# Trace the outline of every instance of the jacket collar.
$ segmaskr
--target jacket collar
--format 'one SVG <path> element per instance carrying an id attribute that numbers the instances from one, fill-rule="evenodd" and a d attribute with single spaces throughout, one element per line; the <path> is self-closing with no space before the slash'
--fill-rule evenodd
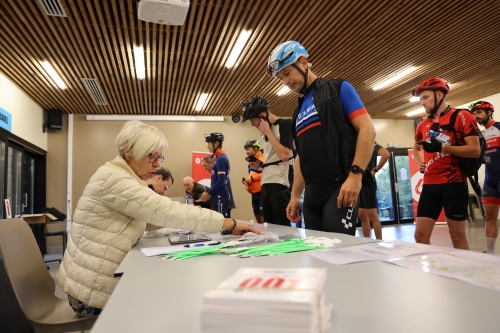
<path id="1" fill-rule="evenodd" d="M 146 186 L 148 185 L 147 182 L 139 178 L 137 175 L 124 159 L 120 156 L 116 156 L 112 161 L 108 162 L 109 163 L 113 165 L 123 169 L 127 172 L 141 184 L 141 185 Z"/>
<path id="2" fill-rule="evenodd" d="M 224 154 L 225 154 L 225 151 L 221 149 L 222 150 L 219 150 L 213 155 L 217 158 L 219 155 Z"/>

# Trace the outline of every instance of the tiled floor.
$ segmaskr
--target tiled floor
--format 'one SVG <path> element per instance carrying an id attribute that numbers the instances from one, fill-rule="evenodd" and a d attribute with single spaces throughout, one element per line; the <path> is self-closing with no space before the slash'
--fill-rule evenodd
<path id="1" fill-rule="evenodd" d="M 409 242 L 415 242 L 413 236 L 415 228 L 415 224 L 405 224 L 401 225 L 393 225 L 383 226 L 382 233 L 383 240 L 397 240 Z M 479 221 L 477 226 L 473 226 L 467 225 L 466 230 L 470 250 L 480 252 L 484 250 L 485 242 L 485 235 L 484 222 Z M 452 244 L 448 233 L 448 229 L 446 225 L 436 225 L 431 238 L 431 244 L 434 245 L 452 248 Z M 55 279 L 59 265 L 58 261 L 53 263 L 48 263 L 50 273 Z M 56 296 L 57 296 L 66 300 L 67 296 L 56 283 Z M 49 254 L 44 256 L 46 260 L 57 259 L 61 258 L 61 254 Z M 500 240 L 495 248 L 495 255 L 500 255 Z M 355 236 L 362 237 L 362 233 L 361 228 L 358 228 Z M 375 237 L 372 229 L 372 238 Z"/>

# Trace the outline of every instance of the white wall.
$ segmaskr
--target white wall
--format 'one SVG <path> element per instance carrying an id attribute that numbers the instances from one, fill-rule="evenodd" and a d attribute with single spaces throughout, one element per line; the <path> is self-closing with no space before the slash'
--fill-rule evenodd
<path id="1" fill-rule="evenodd" d="M 12 133 L 21 138 L 44 150 L 47 150 L 47 133 L 43 133 L 42 129 L 43 123 L 43 109 L 32 100 L 13 83 L 0 72 L 0 90 L 1 94 L 0 103 L 0 107 L 9 112 L 12 116 Z"/>
<path id="2" fill-rule="evenodd" d="M 376 140 L 378 144 L 385 148 L 388 148 L 388 143 L 391 142 L 396 143 L 396 148 L 413 148 L 414 140 L 414 135 L 415 131 L 413 119 L 372 119 L 376 132 Z"/>

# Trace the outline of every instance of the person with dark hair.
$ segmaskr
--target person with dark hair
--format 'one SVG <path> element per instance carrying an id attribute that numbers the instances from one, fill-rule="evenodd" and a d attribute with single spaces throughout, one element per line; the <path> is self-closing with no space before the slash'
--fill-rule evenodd
<path id="1" fill-rule="evenodd" d="M 493 120 L 494 106 L 486 101 L 478 101 L 470 105 L 470 111 L 474 116 L 478 124 L 484 126 L 483 135 L 486 141 L 486 150 L 484 158 L 485 168 L 485 178 L 482 193 L 482 202 L 484 209 L 486 222 L 485 229 L 486 237 L 485 250 L 482 252 L 494 254 L 496 241 L 498 234 L 498 224 L 497 220 L 500 206 L 500 122 Z"/>
<path id="2" fill-rule="evenodd" d="M 157 193 L 161 195 L 165 195 L 172 186 L 174 182 L 174 179 L 170 171 L 167 168 L 161 167 L 156 170 L 155 176 L 147 180 L 148 186 L 150 188 Z"/>
<path id="3" fill-rule="evenodd" d="M 470 112 L 453 108 L 445 103 L 446 96 L 450 89 L 448 82 L 441 78 L 429 78 L 420 83 L 418 87 L 412 92 L 413 96 L 419 97 L 422 105 L 428 115 L 417 126 L 413 151 L 415 161 L 424 174 L 422 190 L 419 200 L 417 211 L 416 227 L 414 236 L 417 243 L 430 244 L 431 235 L 437 219 L 444 208 L 450 235 L 453 246 L 460 249 L 469 249 L 465 229 L 465 221 L 467 217 L 468 201 L 468 192 L 467 177 L 460 168 L 457 157 L 468 158 L 478 158 L 481 152 L 479 142 L 477 123 Z M 452 115 L 457 111 L 455 124 L 450 124 Z"/>
<path id="4" fill-rule="evenodd" d="M 293 178 L 293 160 L 291 127 L 291 123 L 290 119 L 283 119 L 279 118 L 270 112 L 270 106 L 267 100 L 260 96 L 256 96 L 248 100 L 241 102 L 243 109 L 243 117 L 242 121 L 250 120 L 251 125 L 257 128 L 263 137 L 264 141 L 264 162 L 258 160 L 250 164 L 250 168 L 254 170 L 263 169 L 261 180 L 261 198 L 264 217 L 265 222 L 283 225 L 290 226 L 290 221 L 286 215 L 286 209 L 290 196 L 290 190 Z"/>
<path id="5" fill-rule="evenodd" d="M 369 180 L 366 185 L 364 180 L 360 194 L 360 202 L 358 214 L 359 220 L 361 221 L 362 229 L 364 237 L 370 237 L 372 225 L 373 227 L 376 239 L 382 240 L 382 226 L 378 214 L 377 187 L 375 174 L 381 169 L 389 158 L 390 154 L 387 150 L 375 142 L 372 155 L 367 168 L 364 173 L 363 177 L 368 176 Z M 377 164 L 377 156 L 381 157 L 379 162 Z"/>
<path id="6" fill-rule="evenodd" d="M 201 195 L 200 199 L 206 202 L 210 201 L 212 209 L 222 214 L 227 218 L 228 216 L 228 206 L 231 200 L 231 196 L 228 189 L 228 180 L 230 169 L 229 161 L 225 152 L 222 148 L 222 144 L 224 140 L 224 135 L 219 132 L 214 132 L 209 134 L 205 134 L 205 140 L 207 143 L 207 147 L 209 151 L 215 159 L 211 173 L 211 188 L 206 192 Z"/>
<path id="7" fill-rule="evenodd" d="M 288 218 L 294 222 L 301 222 L 300 197 L 304 191 L 304 226 L 309 229 L 355 235 L 358 206 L 358 199 L 362 184 L 362 176 L 372 153 L 375 131 L 367 111 L 354 87 L 348 81 L 341 79 L 329 80 L 317 77 L 310 69 L 311 65 L 308 60 L 309 54 L 303 45 L 296 41 L 291 40 L 280 44 L 273 49 L 268 56 L 267 73 L 272 77 L 278 78 L 286 86 L 296 93 L 304 95 L 299 98 L 298 105 L 292 117 L 292 135 L 297 153 L 295 164 L 295 177 L 290 201 L 287 208 Z"/>

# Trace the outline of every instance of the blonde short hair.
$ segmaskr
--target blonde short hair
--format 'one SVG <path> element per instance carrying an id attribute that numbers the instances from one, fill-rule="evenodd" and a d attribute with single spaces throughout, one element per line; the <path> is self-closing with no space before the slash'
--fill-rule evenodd
<path id="1" fill-rule="evenodd" d="M 126 151 L 134 160 L 138 160 L 147 154 L 168 147 L 168 142 L 164 135 L 156 127 L 145 124 L 141 121 L 133 120 L 125 123 L 116 138 L 115 141 L 119 155 L 124 159 Z"/>

